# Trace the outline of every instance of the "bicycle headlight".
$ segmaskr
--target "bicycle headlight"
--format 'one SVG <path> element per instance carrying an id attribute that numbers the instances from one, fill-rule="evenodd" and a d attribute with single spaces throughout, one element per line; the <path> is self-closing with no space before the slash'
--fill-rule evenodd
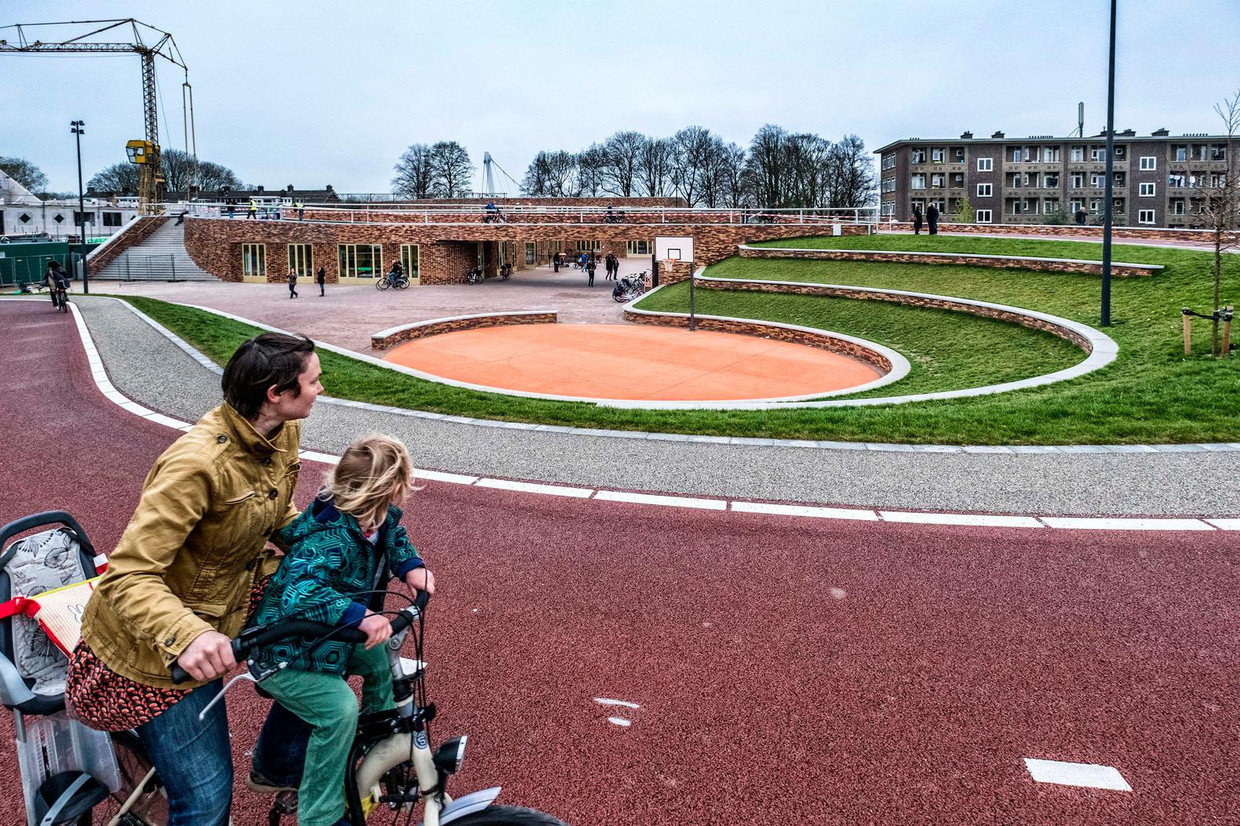
<path id="1" fill-rule="evenodd" d="M 444 742 L 436 750 L 433 756 L 434 765 L 441 771 L 450 774 L 456 773 L 463 761 L 467 743 L 468 735 L 461 736 Z"/>

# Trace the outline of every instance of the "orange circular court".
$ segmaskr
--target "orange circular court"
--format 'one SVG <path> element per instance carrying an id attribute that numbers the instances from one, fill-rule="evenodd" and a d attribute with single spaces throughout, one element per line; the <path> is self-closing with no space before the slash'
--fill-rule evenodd
<path id="1" fill-rule="evenodd" d="M 867 384 L 883 376 L 876 368 L 852 358 L 809 346 L 737 334 L 644 325 L 533 324 L 479 328 L 430 336 L 397 346 L 384 359 L 437 377 L 483 387 L 534 394 L 593 399 L 649 401 L 713 401 L 784 398 L 822 394 Z"/>

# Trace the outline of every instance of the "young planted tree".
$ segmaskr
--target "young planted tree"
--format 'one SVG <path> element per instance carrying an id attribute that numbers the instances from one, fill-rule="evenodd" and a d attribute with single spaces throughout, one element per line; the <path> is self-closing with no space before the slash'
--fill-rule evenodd
<path id="1" fill-rule="evenodd" d="M 952 214 L 952 221 L 956 223 L 972 224 L 976 218 L 976 211 L 971 202 L 967 194 L 960 200 L 956 211 Z"/>
<path id="2" fill-rule="evenodd" d="M 1212 355 L 1226 356 L 1221 347 L 1219 331 L 1221 289 L 1224 259 L 1226 251 L 1240 246 L 1240 159 L 1236 158 L 1234 139 L 1240 131 L 1240 89 L 1235 95 L 1216 105 L 1215 110 L 1223 121 L 1228 140 L 1224 152 L 1225 168 L 1218 172 L 1210 172 L 1202 176 L 1205 186 L 1201 187 L 1204 198 L 1195 223 L 1210 233 L 1214 251 L 1213 282 Z"/>

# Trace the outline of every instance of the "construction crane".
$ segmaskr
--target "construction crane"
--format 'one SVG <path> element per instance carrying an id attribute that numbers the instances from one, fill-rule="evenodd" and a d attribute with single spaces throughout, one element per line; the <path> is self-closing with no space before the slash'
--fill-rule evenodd
<path id="1" fill-rule="evenodd" d="M 145 138 L 128 142 L 126 149 L 129 160 L 139 167 L 139 201 L 142 214 L 158 212 L 164 178 L 162 174 L 157 113 L 156 57 L 161 57 L 184 70 L 186 79 L 182 86 L 186 149 L 191 159 L 191 186 L 198 186 L 198 168 L 193 123 L 192 89 L 188 80 L 188 70 L 171 34 L 131 18 L 115 20 L 75 21 L 55 23 L 17 24 L 0 27 L 0 54 L 43 53 L 135 53 L 141 58 Z M 107 42 L 114 30 L 128 27 L 131 36 L 127 42 Z M 48 32 L 54 39 L 34 38 L 53 27 L 60 27 Z"/>

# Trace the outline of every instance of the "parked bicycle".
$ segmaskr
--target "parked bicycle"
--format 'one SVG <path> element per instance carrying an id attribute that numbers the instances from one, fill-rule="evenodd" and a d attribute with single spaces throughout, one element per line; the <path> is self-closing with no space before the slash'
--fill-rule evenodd
<path id="1" fill-rule="evenodd" d="M 612 296 L 615 301 L 623 303 L 634 300 L 642 295 L 646 290 L 646 276 L 648 271 L 642 271 L 638 274 L 623 277 L 618 280 L 613 288 Z"/>
<path id="2" fill-rule="evenodd" d="M 502 280 L 508 280 L 511 278 L 513 271 L 512 265 L 508 262 L 504 262 L 499 269 L 499 274 Z"/>
<path id="3" fill-rule="evenodd" d="M 480 267 L 476 267 L 466 272 L 466 283 L 473 284 L 482 283 L 484 280 L 484 270 Z"/>
<path id="4" fill-rule="evenodd" d="M 431 751 L 430 723 L 438 716 L 436 706 L 427 700 L 423 652 L 425 613 L 430 594 L 423 591 L 405 608 L 392 613 L 392 636 L 385 645 L 393 681 L 394 709 L 361 715 L 348 761 L 356 769 L 345 774 L 346 817 L 351 826 L 362 826 L 385 819 L 394 824 L 414 824 L 417 804 L 422 804 L 422 826 L 565 826 L 561 821 L 547 814 L 524 808 L 493 805 L 502 788 L 481 789 L 453 800 L 447 792 L 448 779 L 459 770 L 466 749 L 467 735 L 447 740 Z M 232 642 L 235 659 L 247 662 L 248 671 L 230 681 L 217 701 L 236 683 L 245 679 L 259 684 L 286 664 L 261 670 L 256 654 L 264 648 L 271 650 L 285 639 L 302 638 L 318 643 L 331 639 L 364 644 L 367 634 L 356 627 L 343 627 L 290 618 L 268 625 L 246 629 Z M 297 791 L 286 789 L 279 790 L 268 814 L 268 826 L 278 826 L 284 816 L 297 812 Z M 178 666 L 172 667 L 173 680 L 181 683 L 190 677 Z M 406 637 L 412 641 L 413 659 L 400 656 Z"/>

